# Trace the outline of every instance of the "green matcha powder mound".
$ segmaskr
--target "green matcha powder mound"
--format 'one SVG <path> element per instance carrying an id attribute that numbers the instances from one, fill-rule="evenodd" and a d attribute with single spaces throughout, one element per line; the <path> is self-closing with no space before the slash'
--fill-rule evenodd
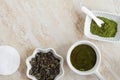
<path id="1" fill-rule="evenodd" d="M 116 35 L 117 29 L 117 23 L 115 21 L 102 17 L 97 17 L 105 22 L 104 23 L 103 25 L 102 23 L 102 27 L 100 27 L 95 23 L 96 22 L 92 20 L 91 24 L 90 31 L 92 34 L 97 35 L 103 37 L 114 37 Z"/>

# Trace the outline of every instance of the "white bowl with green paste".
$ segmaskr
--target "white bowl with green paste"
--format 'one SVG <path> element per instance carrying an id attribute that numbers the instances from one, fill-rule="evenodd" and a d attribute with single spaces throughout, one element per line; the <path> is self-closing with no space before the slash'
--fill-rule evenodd
<path id="1" fill-rule="evenodd" d="M 96 74 L 100 80 L 105 80 L 103 76 L 101 75 L 99 71 L 99 67 L 101 62 L 101 55 L 100 51 L 97 46 L 93 43 L 89 41 L 83 40 L 84 41 L 79 41 L 74 43 L 69 49 L 67 55 L 67 61 L 68 65 L 71 70 L 79 75 L 87 75 Z"/>
<path id="2" fill-rule="evenodd" d="M 104 25 L 103 23 L 102 27 L 98 27 L 96 23 L 88 16 L 86 16 L 86 18 L 84 26 L 84 34 L 89 38 L 102 41 L 111 42 L 119 42 L 120 38 L 120 16 L 110 13 L 97 11 L 93 11 L 94 15 L 98 16 L 98 17 L 104 21 Z"/>

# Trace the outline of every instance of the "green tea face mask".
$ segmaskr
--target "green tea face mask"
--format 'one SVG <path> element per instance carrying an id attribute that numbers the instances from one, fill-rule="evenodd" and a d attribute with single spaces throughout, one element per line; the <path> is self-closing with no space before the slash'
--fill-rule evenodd
<path id="1" fill-rule="evenodd" d="M 78 70 L 82 71 L 86 71 L 92 69 L 96 63 L 96 57 L 97 59 L 96 54 L 96 53 L 92 47 L 88 45 L 84 44 L 80 44 L 82 45 L 79 45 L 73 49 L 73 50 L 70 57 L 71 62 L 74 67 Z"/>
<path id="2" fill-rule="evenodd" d="M 117 29 L 117 23 L 115 21 L 102 17 L 97 17 L 105 22 L 104 23 L 103 25 L 102 23 L 102 27 L 100 27 L 95 23 L 96 22 L 92 20 L 90 28 L 90 32 L 95 35 L 97 35 L 103 37 L 114 37 L 116 35 Z"/>

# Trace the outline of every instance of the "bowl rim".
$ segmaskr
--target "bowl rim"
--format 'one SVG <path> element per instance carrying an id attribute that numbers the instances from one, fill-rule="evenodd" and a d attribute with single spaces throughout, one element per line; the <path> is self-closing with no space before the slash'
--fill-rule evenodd
<path id="1" fill-rule="evenodd" d="M 97 46 L 93 43 L 89 41 L 85 40 L 81 40 L 83 41 L 78 41 L 73 44 L 69 49 L 67 55 L 67 61 L 68 65 L 71 70 L 79 75 L 89 75 L 95 73 L 98 69 L 100 65 L 101 61 L 101 56 L 100 51 Z M 83 71 L 77 70 L 72 64 L 70 60 L 70 57 L 72 50 L 77 46 L 82 44 L 85 44 L 90 46 L 95 50 L 97 58 L 96 63 L 93 68 L 89 69 L 91 70 Z"/>
<path id="2" fill-rule="evenodd" d="M 30 62 L 32 58 L 34 58 L 37 53 L 40 52 L 46 53 L 50 51 L 51 52 L 52 52 L 54 56 L 60 60 L 60 73 L 56 76 L 54 80 L 57 80 L 63 76 L 64 74 L 63 64 L 64 60 L 62 56 L 58 55 L 54 49 L 55 48 L 40 49 L 42 48 L 36 48 L 33 52 L 31 56 L 29 56 L 26 60 L 27 71 L 26 72 L 27 77 L 33 80 L 37 80 L 34 76 L 30 75 L 29 72 L 31 68 L 31 66 Z"/>

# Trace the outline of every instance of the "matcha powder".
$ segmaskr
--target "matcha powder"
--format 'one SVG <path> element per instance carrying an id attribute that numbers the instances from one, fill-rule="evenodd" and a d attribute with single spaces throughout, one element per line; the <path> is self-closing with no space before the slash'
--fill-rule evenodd
<path id="1" fill-rule="evenodd" d="M 103 25 L 102 23 L 102 27 L 100 27 L 95 23 L 96 22 L 92 20 L 91 24 L 90 31 L 92 34 L 97 35 L 103 37 L 114 37 L 116 35 L 117 29 L 117 23 L 115 21 L 102 17 L 97 17 L 105 22 L 104 23 Z"/>

